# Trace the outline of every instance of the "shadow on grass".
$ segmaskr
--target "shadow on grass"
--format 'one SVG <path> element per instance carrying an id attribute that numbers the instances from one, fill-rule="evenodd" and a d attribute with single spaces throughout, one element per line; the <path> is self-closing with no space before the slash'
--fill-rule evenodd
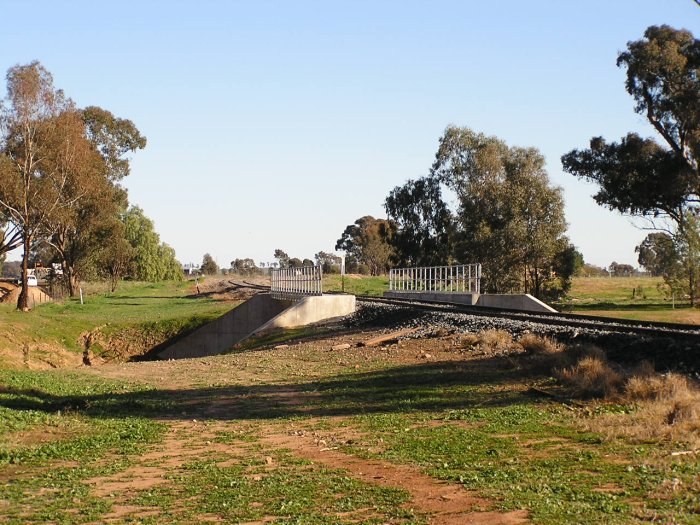
<path id="1" fill-rule="evenodd" d="M 159 389 L 137 392 L 58 396 L 38 390 L 18 389 L 3 387 L 0 391 L 0 407 L 19 410 L 36 410 L 50 413 L 63 412 L 75 412 L 95 417 L 128 417 L 135 416 L 174 420 L 198 418 L 225 420 L 248 419 L 271 419 L 296 417 L 344 416 L 374 413 L 400 413 L 501 406 L 534 402 L 529 394 L 510 391 L 496 392 L 478 388 L 484 385 L 505 384 L 522 378 L 522 371 L 516 371 L 508 359 L 492 358 L 476 362 L 443 362 L 400 367 L 379 371 L 337 376 L 326 380 L 296 384 L 211 387 L 181 390 L 167 390 Z"/>

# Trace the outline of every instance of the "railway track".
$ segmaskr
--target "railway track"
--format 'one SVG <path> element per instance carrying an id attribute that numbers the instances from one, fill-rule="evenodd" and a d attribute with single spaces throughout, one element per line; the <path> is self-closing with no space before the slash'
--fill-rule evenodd
<path id="1" fill-rule="evenodd" d="M 476 333 L 491 329 L 504 330 L 516 337 L 528 332 L 555 338 L 568 344 L 594 344 L 604 349 L 611 360 L 623 363 L 633 363 L 645 360 L 653 362 L 659 370 L 676 370 L 689 373 L 700 378 L 700 327 L 693 325 L 632 321 L 599 317 L 551 313 L 537 313 L 400 299 L 368 296 L 358 296 L 358 311 L 347 320 L 348 325 L 358 327 L 385 327 L 392 330 L 408 328 L 414 329 L 411 337 L 426 337 L 454 333 Z"/>
<path id="2" fill-rule="evenodd" d="M 617 333 L 632 334 L 640 334 L 654 336 L 684 336 L 700 338 L 700 326 L 683 324 L 641 321 L 592 316 L 557 313 L 540 313 L 503 309 L 478 307 L 448 303 L 379 297 L 373 296 L 357 296 L 357 299 L 365 303 L 375 303 L 384 304 L 427 311 L 464 314 L 475 316 L 506 319 L 538 324 L 545 326 L 556 326 Z"/>
<path id="3" fill-rule="evenodd" d="M 358 295 L 358 311 L 344 321 L 347 326 L 357 328 L 415 329 L 408 337 L 429 337 L 446 333 L 476 333 L 491 329 L 504 330 L 516 337 L 526 332 L 552 337 L 567 343 L 592 343 L 604 349 L 611 360 L 630 363 L 646 360 L 653 362 L 659 370 L 674 370 L 686 372 L 700 380 L 700 326 L 683 324 L 630 320 L 573 314 L 534 312 L 478 307 L 466 305 Z M 261 290 L 269 290 L 264 286 L 245 283 Z"/>

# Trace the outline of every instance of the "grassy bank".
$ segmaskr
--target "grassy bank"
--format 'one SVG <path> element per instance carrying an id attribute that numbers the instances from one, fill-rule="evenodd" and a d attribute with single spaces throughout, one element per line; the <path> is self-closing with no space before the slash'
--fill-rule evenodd
<path id="1" fill-rule="evenodd" d="M 183 330 L 190 330 L 232 308 L 233 304 L 196 296 L 193 283 L 185 281 L 161 283 L 122 283 L 116 293 L 109 293 L 99 289 L 86 293 L 83 304 L 76 298 L 57 303 L 49 303 L 38 306 L 29 313 L 17 311 L 14 304 L 0 304 L 0 350 L 19 352 L 26 344 L 32 352 L 48 351 L 52 348 L 78 353 L 84 351 L 82 334 L 97 330 L 106 336 L 113 336 L 125 331 L 137 337 L 139 333 L 145 336 L 149 334 L 159 334 L 163 337 L 173 336 Z"/>

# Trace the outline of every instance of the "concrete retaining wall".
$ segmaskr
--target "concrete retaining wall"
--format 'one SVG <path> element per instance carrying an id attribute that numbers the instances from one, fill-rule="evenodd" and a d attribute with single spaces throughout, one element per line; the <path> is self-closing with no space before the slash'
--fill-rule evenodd
<path id="1" fill-rule="evenodd" d="M 556 310 L 533 296 L 529 294 L 482 294 L 475 305 L 485 307 L 498 308 L 536 312 L 556 312 Z"/>
<path id="2" fill-rule="evenodd" d="M 420 292 L 404 291 L 400 292 L 396 291 L 386 291 L 383 295 L 388 298 L 414 298 L 418 300 L 440 302 L 448 302 L 457 304 L 476 305 L 479 298 L 479 294 L 455 292 L 448 293 L 444 292 Z"/>
<path id="3" fill-rule="evenodd" d="M 354 295 L 324 295 L 306 297 L 285 310 L 257 329 L 252 333 L 257 334 L 280 328 L 293 328 L 348 315 L 356 311 L 356 299 Z"/>
<path id="4" fill-rule="evenodd" d="M 536 312 L 556 312 L 556 310 L 533 296 L 529 294 L 477 294 L 438 292 L 409 292 L 411 291 L 399 292 L 392 291 L 383 293 L 385 297 L 394 298 L 412 298 L 418 300 L 462 304 L 492 308 L 498 308 Z"/>
<path id="5" fill-rule="evenodd" d="M 355 312 L 355 296 L 335 295 L 307 297 L 298 302 L 285 301 L 274 299 L 268 294 L 258 294 L 219 318 L 201 327 L 158 352 L 157 359 L 175 359 L 207 356 L 220 354 L 228 350 L 235 344 L 253 335 L 279 328 L 291 328 L 346 315 Z"/>

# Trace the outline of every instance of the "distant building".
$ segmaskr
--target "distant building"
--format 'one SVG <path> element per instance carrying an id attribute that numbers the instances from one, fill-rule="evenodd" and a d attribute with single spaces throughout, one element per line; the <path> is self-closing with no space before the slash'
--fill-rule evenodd
<path id="1" fill-rule="evenodd" d="M 183 264 L 183 271 L 184 275 L 197 275 L 201 273 L 200 270 L 200 266 L 196 264 L 192 263 L 187 263 Z"/>

